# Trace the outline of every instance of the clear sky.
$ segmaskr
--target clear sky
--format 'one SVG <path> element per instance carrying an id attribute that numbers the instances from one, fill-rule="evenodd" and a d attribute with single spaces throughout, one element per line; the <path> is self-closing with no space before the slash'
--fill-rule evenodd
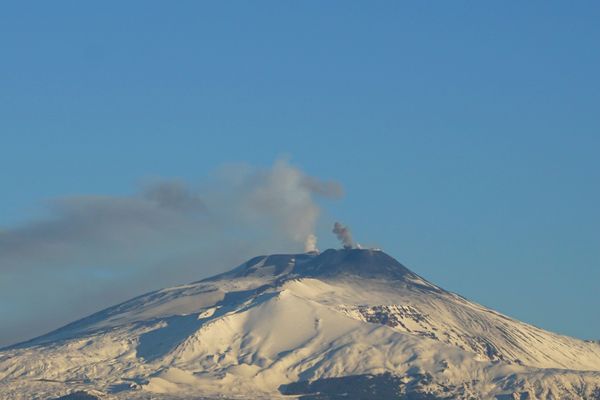
<path id="1" fill-rule="evenodd" d="M 244 163 L 266 169 L 283 156 L 308 175 L 338 182 L 344 187 L 344 198 L 321 202 L 325 224 L 337 218 L 351 226 L 357 240 L 379 246 L 424 277 L 452 291 L 537 326 L 578 337 L 600 339 L 600 155 L 600 4 L 596 1 L 466 2 L 243 1 L 223 2 L 178 1 L 38 2 L 3 4 L 0 21 L 0 232 L 20 230 L 47 212 L 44 204 L 50 199 L 81 195 L 130 196 L 141 179 L 167 177 L 195 183 L 227 163 Z M 5 287 L 0 299 L 0 317 L 16 326 L 54 312 L 40 306 L 50 294 L 38 291 L 37 297 L 25 303 Z M 16 282 L 36 281 L 36 273 L 0 265 L 0 281 L 21 273 Z M 78 285 L 77 274 L 61 278 L 63 292 Z M 21 336 L 30 336 L 45 327 L 33 326 Z M 95 303 L 84 310 L 73 310 L 73 317 L 98 307 Z M 173 283 L 154 281 L 155 288 Z M 122 298 L 97 302 L 104 306 Z"/>

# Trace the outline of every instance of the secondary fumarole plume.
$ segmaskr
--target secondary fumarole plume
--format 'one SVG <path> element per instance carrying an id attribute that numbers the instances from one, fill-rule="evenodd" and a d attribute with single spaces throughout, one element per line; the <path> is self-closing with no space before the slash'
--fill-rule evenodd
<path id="1" fill-rule="evenodd" d="M 305 242 L 305 249 L 304 247 L 305 252 L 318 252 L 317 243 L 317 237 L 313 234 L 309 234 L 306 239 Z"/>

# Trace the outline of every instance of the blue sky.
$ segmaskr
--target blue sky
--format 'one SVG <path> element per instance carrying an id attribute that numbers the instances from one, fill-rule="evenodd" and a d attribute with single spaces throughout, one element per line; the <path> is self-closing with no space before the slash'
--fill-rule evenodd
<path id="1" fill-rule="evenodd" d="M 600 338 L 597 287 L 600 280 L 600 156 L 600 75 L 600 5 L 596 2 L 376 2 L 125 2 L 84 3 L 63 1 L 4 4 L 0 19 L 0 183 L 0 231 L 12 231 L 44 216 L 48 199 L 82 195 L 129 196 L 144 179 L 166 177 L 195 183 L 227 163 L 244 163 L 267 169 L 282 156 L 309 175 L 341 183 L 345 192 L 343 199 L 322 201 L 323 213 L 318 233 L 325 245 L 335 245 L 324 227 L 336 218 L 350 225 L 358 241 L 380 246 L 421 275 L 446 288 L 505 313 L 544 328 L 584 338 Z M 12 301 L 5 292 L 0 311 L 16 325 L 38 318 L 35 302 Z M 60 277 L 64 291 L 78 284 L 78 274 Z M 98 301 L 105 306 L 118 299 Z"/>

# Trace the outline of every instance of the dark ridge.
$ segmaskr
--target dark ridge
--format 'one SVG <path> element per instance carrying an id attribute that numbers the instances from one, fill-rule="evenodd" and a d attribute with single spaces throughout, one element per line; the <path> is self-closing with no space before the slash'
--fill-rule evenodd
<path id="1" fill-rule="evenodd" d="M 329 249 L 307 262 L 296 266 L 294 272 L 300 275 L 310 277 L 333 277 L 339 275 L 354 275 L 366 278 L 376 279 L 405 280 L 408 278 L 418 278 L 418 276 L 383 251 L 371 249 Z"/>
<path id="2" fill-rule="evenodd" d="M 418 390 L 418 387 L 408 387 L 400 377 L 387 373 L 375 375 L 355 375 L 343 377 L 318 379 L 314 381 L 301 381 L 279 386 L 279 390 L 281 394 L 299 396 L 298 400 L 415 400 L 449 400 L 451 397 L 438 397 Z M 432 378 L 427 375 L 415 375 L 410 386 L 426 385 Z"/>
<path id="3" fill-rule="evenodd" d="M 258 274 L 268 269 L 270 275 L 277 276 L 291 272 L 295 265 L 305 262 L 316 255 L 309 253 L 302 253 L 300 254 L 278 254 L 257 256 L 249 260 L 232 270 L 205 279 L 200 282 L 216 281 L 216 280 L 240 278 Z"/>
<path id="4" fill-rule="evenodd" d="M 224 278 L 231 278 L 236 277 L 247 276 L 248 274 L 247 272 L 251 266 L 254 266 L 264 259 L 269 256 L 261 255 L 262 256 L 257 256 L 247 261 L 235 268 L 231 270 L 203 279 L 197 282 L 206 282 L 220 280 Z"/>
<path id="5" fill-rule="evenodd" d="M 100 398 L 96 396 L 90 394 L 84 391 L 77 391 L 64 396 L 58 397 L 59 398 L 49 399 L 50 400 L 100 400 Z"/>
<path id="6" fill-rule="evenodd" d="M 407 283 L 428 291 L 443 291 L 441 289 L 420 277 L 383 251 L 375 249 L 329 249 L 320 254 L 315 252 L 296 254 L 278 254 L 254 257 L 236 268 L 230 271 L 206 279 L 202 281 L 215 281 L 225 279 L 235 279 L 250 276 L 269 276 L 276 277 L 279 281 L 301 277 L 320 278 L 332 278 L 350 276 Z"/>

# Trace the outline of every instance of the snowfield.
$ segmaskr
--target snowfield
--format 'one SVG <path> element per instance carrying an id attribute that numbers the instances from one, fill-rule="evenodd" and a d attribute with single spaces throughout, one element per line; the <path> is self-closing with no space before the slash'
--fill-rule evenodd
<path id="1" fill-rule="evenodd" d="M 201 398 L 254 399 L 294 398 L 313 399 L 353 398 L 370 399 L 600 399 L 600 344 L 551 333 L 513 319 L 451 293 L 418 276 L 380 250 L 346 249 L 315 253 L 256 257 L 227 273 L 198 282 L 153 292 L 97 313 L 41 337 L 0 350 L 0 399 L 49 399 L 82 390 L 101 399 L 197 399 Z"/>

